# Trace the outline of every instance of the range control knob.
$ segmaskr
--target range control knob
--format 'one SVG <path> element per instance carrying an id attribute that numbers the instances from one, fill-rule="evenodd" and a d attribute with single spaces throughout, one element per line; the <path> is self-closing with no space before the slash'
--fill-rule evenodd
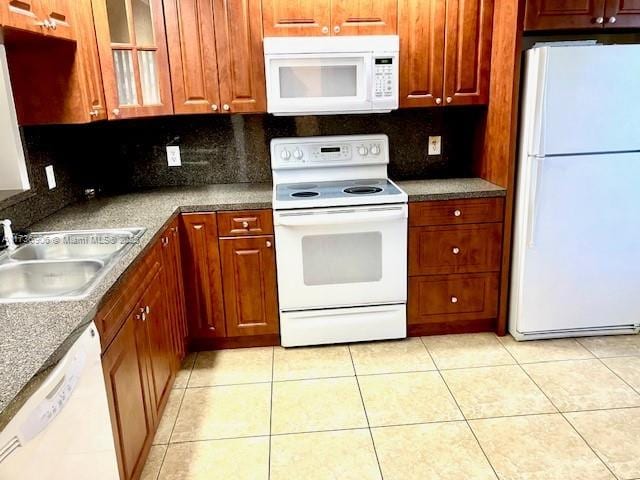
<path id="1" fill-rule="evenodd" d="M 379 145 L 372 145 L 370 149 L 370 153 L 373 155 L 379 155 L 381 151 Z"/>
<path id="2" fill-rule="evenodd" d="M 364 156 L 366 156 L 368 152 L 368 151 L 367 147 L 363 146 L 359 146 L 358 149 L 358 151 L 359 155 Z"/>
<path id="3" fill-rule="evenodd" d="M 286 150 L 282 150 L 281 155 L 280 155 L 283 160 L 289 160 L 291 156 L 291 152 L 285 149 Z"/>
<path id="4" fill-rule="evenodd" d="M 293 153 L 293 155 L 295 159 L 299 160 L 303 158 L 303 151 L 299 149 L 296 149 Z"/>

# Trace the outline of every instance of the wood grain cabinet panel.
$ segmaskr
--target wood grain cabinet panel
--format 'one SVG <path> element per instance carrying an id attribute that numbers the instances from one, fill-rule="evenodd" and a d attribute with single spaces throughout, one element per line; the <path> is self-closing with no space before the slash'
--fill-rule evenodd
<path id="1" fill-rule="evenodd" d="M 487 223 L 476 225 L 417 227 L 411 228 L 409 234 L 409 276 L 500 271 L 502 245 L 502 223 Z"/>
<path id="2" fill-rule="evenodd" d="M 242 238 L 228 238 L 220 240 L 224 289 L 227 335 L 231 337 L 238 336 L 275 334 L 279 333 L 279 314 L 277 300 L 276 273 L 275 253 L 273 248 L 274 237 L 270 235 Z"/>
<path id="3" fill-rule="evenodd" d="M 432 323 L 471 321 L 485 319 L 491 319 L 497 317 L 498 273 L 493 273 L 413 277 L 409 279 L 408 304 L 408 321 L 409 325 Z"/>
<path id="4" fill-rule="evenodd" d="M 153 420 L 147 373 L 148 351 L 148 342 L 145 325 L 132 314 L 127 319 L 118 335 L 103 356 L 102 361 L 116 449 L 118 453 L 118 463 L 121 479 L 128 480 L 137 477 L 142 470 L 153 434 Z"/>
<path id="5" fill-rule="evenodd" d="M 331 22 L 331 0 L 319 0 L 315 1 L 301 0 L 262 0 L 263 14 L 263 24 L 264 36 L 312 36 L 329 35 Z"/>
<path id="6" fill-rule="evenodd" d="M 213 0 L 164 0 L 165 17 L 175 113 L 208 113 L 220 111 L 220 103 L 215 35 Z"/>
<path id="7" fill-rule="evenodd" d="M 640 28 L 640 0 L 606 0 L 604 19 L 604 25 L 606 29 L 627 28 Z"/>
<path id="8" fill-rule="evenodd" d="M 463 105 L 484 104 L 488 102 L 491 53 L 491 41 L 493 10 L 493 0 L 447 0 L 446 30 L 444 103 L 448 105 Z"/>
<path id="9" fill-rule="evenodd" d="M 42 0 L 43 17 L 49 21 L 49 28 L 46 29 L 46 34 L 53 37 L 71 40 L 75 40 L 76 36 L 74 18 L 71 11 L 72 7 L 71 3 L 79 0 Z"/>
<path id="10" fill-rule="evenodd" d="M 527 0 L 525 15 L 525 30 L 581 29 L 594 28 L 601 28 L 604 23 L 604 14 L 605 0 Z"/>
<path id="11" fill-rule="evenodd" d="M 249 211 L 239 211 L 217 212 L 218 232 L 220 237 L 234 236 L 261 235 L 274 234 L 273 223 L 273 214 L 271 210 L 251 210 Z"/>
<path id="12" fill-rule="evenodd" d="M 335 0 L 332 2 L 331 23 L 334 35 L 393 35 L 397 33 L 397 20 L 398 0 Z"/>
<path id="13" fill-rule="evenodd" d="M 0 0 L 0 25 L 13 29 L 46 35 L 48 29 L 45 26 L 45 10 L 43 0 Z"/>
<path id="14" fill-rule="evenodd" d="M 192 214 L 183 214 L 181 218 L 181 230 L 183 234 L 181 246 L 185 293 L 185 299 L 188 322 L 190 344 L 196 344 L 200 341 L 226 336 L 225 327 L 225 316 L 220 257 L 218 245 L 218 231 L 215 213 L 194 213 Z"/>
<path id="15" fill-rule="evenodd" d="M 504 198 L 500 197 L 493 198 L 485 198 L 458 200 L 447 200 L 441 201 L 419 202 L 409 204 L 409 226 L 444 225 L 449 225 L 473 223 L 502 222 L 504 214 Z"/>
<path id="16" fill-rule="evenodd" d="M 400 47 L 400 107 L 418 107 L 441 105 L 444 82 L 445 2 L 438 0 L 399 0 L 398 7 Z"/>

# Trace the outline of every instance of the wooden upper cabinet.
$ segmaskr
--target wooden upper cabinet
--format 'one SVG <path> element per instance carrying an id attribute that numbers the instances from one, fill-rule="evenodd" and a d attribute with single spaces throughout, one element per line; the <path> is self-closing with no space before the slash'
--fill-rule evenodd
<path id="1" fill-rule="evenodd" d="M 493 11 L 493 0 L 448 0 L 446 18 L 444 104 L 463 105 L 483 104 L 488 102 L 491 53 L 491 42 Z"/>
<path id="2" fill-rule="evenodd" d="M 317 0 L 313 1 L 303 0 L 262 0 L 264 36 L 315 36 L 326 35 L 330 34 L 331 18 L 331 0 Z"/>
<path id="3" fill-rule="evenodd" d="M 605 23 L 604 14 L 605 0 L 528 0 L 526 5 L 525 22 L 525 30 L 581 29 L 592 28 L 596 27 L 599 28 Z M 609 3 L 623 3 L 623 0 L 617 0 Z"/>
<path id="4" fill-rule="evenodd" d="M 445 2 L 438 0 L 399 0 L 398 7 L 400 47 L 400 107 L 420 107 L 438 105 L 442 103 L 442 97 L 444 77 Z"/>
<path id="5" fill-rule="evenodd" d="M 109 118 L 114 119 L 171 114 L 173 110 L 162 0 L 92 0 L 99 54 Z"/>
<path id="6" fill-rule="evenodd" d="M 239 238 L 225 238 L 220 240 L 225 304 L 227 337 L 237 336 L 275 334 L 279 332 L 279 315 L 277 299 L 276 268 L 273 235 Z"/>
<path id="7" fill-rule="evenodd" d="M 0 22 L 2 26 L 64 39 L 75 40 L 75 27 L 70 15 L 71 5 L 71 0 L 0 0 Z"/>
<path id="8" fill-rule="evenodd" d="M 604 19 L 604 25 L 606 29 L 617 28 L 640 28 L 640 0 L 606 0 Z"/>
<path id="9" fill-rule="evenodd" d="M 397 20 L 398 12 L 398 0 L 333 0 L 332 4 L 331 19 L 331 26 L 334 35 L 385 35 L 396 34 L 398 30 Z"/>
<path id="10" fill-rule="evenodd" d="M 266 90 L 263 45 L 261 0 L 214 0 L 215 40 L 217 52 L 219 86 L 223 112 L 239 113 L 250 112 L 266 112 Z"/>
<path id="11" fill-rule="evenodd" d="M 75 26 L 71 12 L 72 7 L 71 3 L 79 0 L 41 0 L 44 18 L 49 22 L 46 30 L 47 34 L 59 38 L 69 39 L 72 40 L 76 38 Z"/>
<path id="12" fill-rule="evenodd" d="M 203 113 L 216 112 L 221 111 L 218 81 L 218 70 L 215 38 L 213 0 L 164 0 L 165 17 L 175 113 Z"/>

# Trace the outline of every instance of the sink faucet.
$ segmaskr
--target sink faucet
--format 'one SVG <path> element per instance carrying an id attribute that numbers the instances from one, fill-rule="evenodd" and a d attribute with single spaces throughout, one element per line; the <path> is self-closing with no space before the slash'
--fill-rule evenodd
<path id="1" fill-rule="evenodd" d="M 10 252 L 15 250 L 17 247 L 15 243 L 13 233 L 11 227 L 11 221 L 8 219 L 6 219 L 1 222 L 3 226 L 4 236 L 5 241 L 7 248 Z"/>

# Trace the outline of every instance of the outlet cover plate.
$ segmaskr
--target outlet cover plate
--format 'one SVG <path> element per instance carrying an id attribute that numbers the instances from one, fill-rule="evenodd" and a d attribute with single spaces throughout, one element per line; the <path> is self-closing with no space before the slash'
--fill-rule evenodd
<path id="1" fill-rule="evenodd" d="M 429 136 L 428 141 L 428 155 L 440 155 L 441 153 L 441 136 Z"/>
<path id="2" fill-rule="evenodd" d="M 49 190 L 56 188 L 56 185 L 57 187 L 53 166 L 49 165 L 45 167 L 46 176 Z"/>
<path id="3" fill-rule="evenodd" d="M 166 146 L 167 153 L 167 157 L 168 167 L 174 167 L 181 166 L 181 162 L 180 147 L 178 146 Z"/>

